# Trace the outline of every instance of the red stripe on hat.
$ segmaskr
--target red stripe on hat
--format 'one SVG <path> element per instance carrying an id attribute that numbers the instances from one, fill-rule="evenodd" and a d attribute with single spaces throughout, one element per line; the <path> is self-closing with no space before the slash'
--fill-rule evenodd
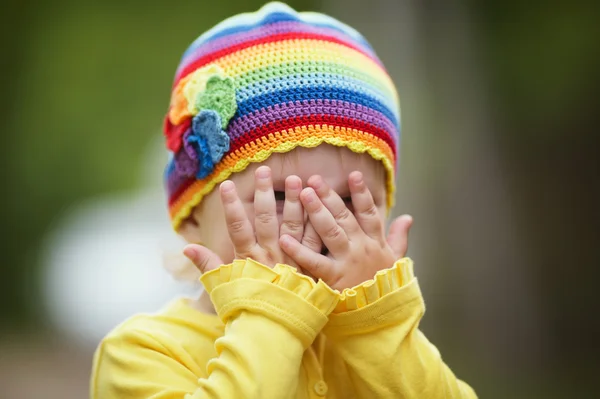
<path id="1" fill-rule="evenodd" d="M 320 40 L 337 43 L 353 49 L 359 52 L 375 62 L 385 71 L 385 69 L 379 60 L 374 58 L 359 47 L 349 42 L 341 40 L 335 37 L 327 35 L 301 32 L 288 32 L 247 41 L 234 45 L 230 47 L 207 54 L 199 58 L 181 70 L 176 76 L 173 88 L 184 77 L 203 66 L 227 55 L 250 47 L 262 44 L 281 41 L 297 39 Z"/>
<path id="2" fill-rule="evenodd" d="M 362 121 L 348 117 L 332 115 L 312 115 L 308 116 L 290 118 L 268 123 L 246 132 L 240 137 L 232 141 L 229 152 L 234 152 L 247 144 L 273 133 L 301 126 L 314 125 L 324 125 L 324 124 L 352 129 L 356 129 L 370 134 L 384 141 L 390 147 L 395 158 L 397 158 L 397 148 L 390 134 L 386 131 L 380 128 Z"/>

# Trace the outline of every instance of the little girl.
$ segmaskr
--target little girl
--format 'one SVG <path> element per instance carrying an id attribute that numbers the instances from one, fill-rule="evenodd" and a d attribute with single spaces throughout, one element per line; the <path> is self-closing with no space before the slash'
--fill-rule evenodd
<path id="1" fill-rule="evenodd" d="M 205 293 L 197 300 L 179 299 L 157 314 L 135 316 L 118 327 L 101 342 L 96 354 L 91 385 L 92 399 L 238 398 L 476 398 L 473 389 L 455 377 L 442 360 L 438 351 L 417 328 L 425 308 L 410 259 L 404 258 L 411 219 L 406 215 L 393 221 L 386 239 L 384 235 L 385 216 L 392 205 L 400 128 L 399 104 L 396 90 L 382 64 L 364 38 L 353 29 L 329 17 L 314 13 L 299 13 L 280 3 L 270 3 L 255 13 L 232 16 L 198 38 L 186 51 L 177 70 L 165 126 L 166 144 L 172 155 L 165 174 L 173 227 L 190 243 L 183 252 L 201 272 Z"/>

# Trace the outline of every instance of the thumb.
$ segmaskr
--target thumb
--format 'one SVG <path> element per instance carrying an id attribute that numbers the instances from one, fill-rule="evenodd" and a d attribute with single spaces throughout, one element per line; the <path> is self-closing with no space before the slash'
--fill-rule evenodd
<path id="1" fill-rule="evenodd" d="M 413 222 L 412 216 L 408 215 L 402 215 L 395 219 L 390 226 L 387 241 L 393 251 L 395 256 L 399 259 L 404 257 L 408 249 L 408 234 Z"/>
<path id="2" fill-rule="evenodd" d="M 201 273 L 205 273 L 215 269 L 223 264 L 222 260 L 213 252 L 207 248 L 200 245 L 194 244 L 188 244 L 183 250 L 184 255 L 191 260 Z"/>

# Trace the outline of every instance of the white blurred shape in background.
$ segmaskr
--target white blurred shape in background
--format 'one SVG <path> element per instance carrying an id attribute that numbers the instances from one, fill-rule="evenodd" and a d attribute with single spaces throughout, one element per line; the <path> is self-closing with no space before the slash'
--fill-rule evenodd
<path id="1" fill-rule="evenodd" d="M 45 305 L 51 324 L 69 338 L 83 345 L 95 344 L 114 327 L 135 313 L 156 311 L 177 296 L 198 294 L 200 287 L 191 283 L 176 282 L 164 267 L 165 258 L 181 253 L 184 243 L 171 229 L 160 178 L 166 161 L 161 145 L 153 143 L 144 166 L 145 182 L 143 189 L 128 195 L 112 195 L 85 202 L 66 214 L 47 240 L 44 252 L 45 273 L 43 277 Z"/>

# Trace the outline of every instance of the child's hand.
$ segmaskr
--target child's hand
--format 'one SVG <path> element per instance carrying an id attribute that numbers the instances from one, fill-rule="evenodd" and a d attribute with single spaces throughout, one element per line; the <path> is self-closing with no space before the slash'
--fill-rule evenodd
<path id="1" fill-rule="evenodd" d="M 226 181 L 221 184 L 219 190 L 229 237 L 232 243 L 235 259 L 243 259 L 250 258 L 271 267 L 278 263 L 284 263 L 297 266 L 282 250 L 279 243 L 280 232 L 305 243 L 310 248 L 314 248 L 310 244 L 311 237 L 313 242 L 320 240 L 314 230 L 304 231 L 305 220 L 304 211 L 299 198 L 302 188 L 302 181 L 296 176 L 289 176 L 285 182 L 285 200 L 283 205 L 281 230 L 279 223 L 277 211 L 277 202 L 275 197 L 270 167 L 262 166 L 255 170 L 255 188 L 253 204 L 254 210 L 254 225 L 250 222 L 243 203 L 239 197 L 233 181 Z M 218 267 L 224 263 L 215 253 L 204 247 L 192 244 L 187 246 L 184 250 L 184 254 L 193 261 L 203 274 Z"/>
<path id="2" fill-rule="evenodd" d="M 352 172 L 349 177 L 349 185 L 354 213 L 350 211 L 337 193 L 330 189 L 320 176 L 314 176 L 309 179 L 309 188 L 305 188 L 300 195 L 301 202 L 308 214 L 309 219 L 329 252 L 328 256 L 323 255 L 313 249 L 309 248 L 290 235 L 282 235 L 280 242 L 282 248 L 298 265 L 316 277 L 324 280 L 330 287 L 340 290 L 357 285 L 374 277 L 377 271 L 390 267 L 399 259 L 404 256 L 407 249 L 407 239 L 412 220 L 411 216 L 401 216 L 392 223 L 388 237 L 386 242 L 383 222 L 360 172 Z"/>
<path id="3" fill-rule="evenodd" d="M 260 166 L 255 172 L 254 216 L 255 222 L 253 227 L 246 213 L 244 206 L 237 193 L 235 185 L 232 181 L 224 181 L 220 187 L 220 194 L 229 236 L 234 248 L 234 258 L 239 259 L 251 258 L 269 266 L 273 266 L 277 263 L 283 263 L 294 266 L 298 265 L 282 251 L 279 242 L 280 235 L 290 236 L 299 241 L 308 248 L 317 252 L 321 251 L 322 243 L 320 238 L 310 223 L 306 223 L 306 217 L 300 199 L 300 194 L 302 190 L 302 181 L 299 177 L 291 175 L 285 179 L 285 200 L 283 206 L 281 227 L 278 222 L 277 203 L 273 187 L 270 168 L 266 166 Z M 196 244 L 189 244 L 184 249 L 184 253 L 196 266 L 203 273 L 217 268 L 224 263 L 217 255 L 207 248 Z"/>
<path id="4" fill-rule="evenodd" d="M 216 254 L 209 249 L 201 245 L 195 244 L 188 244 L 183 250 L 184 255 L 193 262 L 196 267 L 203 273 L 210 271 L 219 267 L 224 262 Z"/>
<path id="5" fill-rule="evenodd" d="M 249 258 L 269 266 L 273 266 L 277 263 L 283 262 L 285 255 L 282 251 L 278 242 L 279 236 L 279 224 L 277 214 L 277 208 L 270 168 L 266 166 L 261 166 L 255 170 L 254 217 L 254 227 L 248 217 L 243 204 L 237 193 L 235 184 L 231 181 L 226 181 L 220 184 L 220 193 L 229 237 L 233 245 L 235 259 L 244 259 Z"/>
<path id="6" fill-rule="evenodd" d="M 282 222 L 280 228 L 280 237 L 285 235 L 290 236 L 304 246 L 315 252 L 321 252 L 323 244 L 320 237 L 316 232 L 312 224 L 308 222 L 300 199 L 300 195 L 302 191 L 302 181 L 298 176 L 290 175 L 285 179 L 285 199 L 283 207 L 283 213 Z M 300 273 L 313 277 L 309 272 L 300 266 L 291 258 L 286 254 L 283 263 L 300 268 Z"/>

